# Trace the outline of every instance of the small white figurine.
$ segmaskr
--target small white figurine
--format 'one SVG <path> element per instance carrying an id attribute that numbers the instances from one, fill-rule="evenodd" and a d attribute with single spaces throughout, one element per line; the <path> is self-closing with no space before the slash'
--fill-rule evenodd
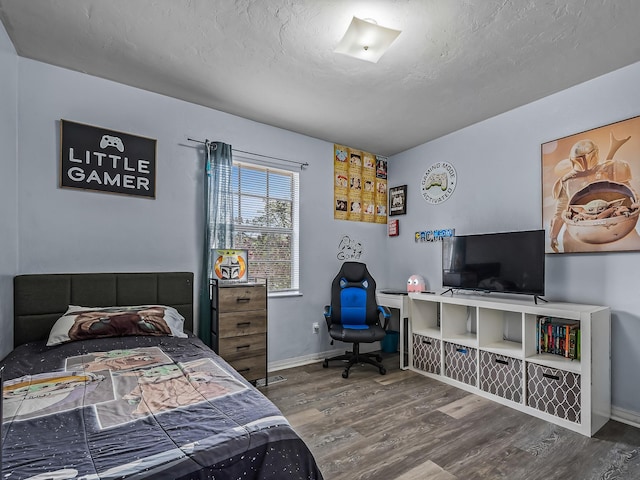
<path id="1" fill-rule="evenodd" d="M 426 284 L 425 280 L 422 276 L 418 275 L 411 275 L 407 281 L 407 292 L 422 292 L 426 291 Z"/>

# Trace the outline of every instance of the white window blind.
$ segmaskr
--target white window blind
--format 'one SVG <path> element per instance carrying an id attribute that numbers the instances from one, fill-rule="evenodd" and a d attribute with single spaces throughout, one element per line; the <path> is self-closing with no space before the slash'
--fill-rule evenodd
<path id="1" fill-rule="evenodd" d="M 299 172 L 282 170 L 233 159 L 232 188 L 234 203 L 234 248 L 245 248 L 249 250 L 249 278 L 267 278 L 269 292 L 296 292 L 299 288 L 299 260 L 298 256 L 299 244 Z"/>

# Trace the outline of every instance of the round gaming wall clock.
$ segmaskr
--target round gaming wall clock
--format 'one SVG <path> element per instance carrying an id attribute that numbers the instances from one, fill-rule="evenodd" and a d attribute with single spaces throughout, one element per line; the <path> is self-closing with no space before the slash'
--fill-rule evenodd
<path id="1" fill-rule="evenodd" d="M 439 204 L 447 200 L 454 192 L 457 181 L 457 177 L 455 169 L 449 162 L 437 162 L 429 167 L 421 179 L 421 190 L 423 198 L 430 204 Z"/>

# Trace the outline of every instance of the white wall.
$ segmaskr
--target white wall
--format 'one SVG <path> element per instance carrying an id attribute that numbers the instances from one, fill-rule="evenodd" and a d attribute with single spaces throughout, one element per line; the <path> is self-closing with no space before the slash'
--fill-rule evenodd
<path id="1" fill-rule="evenodd" d="M 0 320 L 0 358 L 4 357 L 13 347 L 13 277 L 17 271 L 17 257 L 18 253 L 17 236 L 16 170 L 17 166 L 17 100 L 18 58 L 14 48 L 2 24 L 0 24 L 0 145 L 2 150 L 0 161 Z"/>
<path id="2" fill-rule="evenodd" d="M 301 204 L 301 296 L 269 299 L 269 363 L 292 358 L 308 356 L 331 349 L 325 328 L 318 336 L 312 333 L 312 322 L 323 322 L 322 311 L 329 298 L 330 284 L 341 263 L 336 257 L 341 236 L 346 233 L 364 245 L 362 260 L 369 262 L 373 274 L 382 275 L 383 258 L 375 252 L 384 251 L 386 226 L 333 220 L 333 144 L 254 122 L 182 101 L 26 59 L 19 58 L 19 122 L 18 126 L 19 162 L 18 180 L 20 252 L 18 266 L 19 273 L 111 271 L 153 271 L 184 270 L 194 272 L 198 279 L 200 270 L 203 157 L 202 146 L 189 142 L 186 138 L 218 140 L 232 144 L 235 148 L 310 163 L 300 176 Z M 157 139 L 156 200 L 59 188 L 60 118 Z"/>
<path id="3" fill-rule="evenodd" d="M 391 257 L 393 281 L 400 284 L 412 273 L 422 273 L 431 288 L 441 288 L 441 261 L 439 244 L 415 243 L 413 237 L 415 231 L 454 227 L 457 233 L 461 234 L 542 228 L 541 164 L 540 145 L 551 140 L 640 115 L 640 98 L 637 94 L 637 86 L 640 81 L 640 63 L 638 63 L 451 134 L 393 157 L 389 163 L 390 186 L 408 184 L 408 214 L 400 218 L 402 236 L 389 239 L 387 249 Z M 640 297 L 637 292 L 640 273 L 640 252 L 619 253 L 546 255 L 546 299 L 606 305 L 612 308 L 612 402 L 619 412 L 626 410 L 640 414 L 640 384 L 637 380 L 640 363 Z M 428 205 L 421 196 L 419 182 L 427 168 L 437 161 L 447 161 L 455 166 L 458 176 L 458 185 L 452 197 L 438 206 Z"/>

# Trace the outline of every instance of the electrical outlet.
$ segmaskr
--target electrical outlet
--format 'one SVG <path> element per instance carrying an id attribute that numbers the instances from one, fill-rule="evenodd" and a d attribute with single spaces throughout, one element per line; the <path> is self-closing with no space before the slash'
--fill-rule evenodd
<path id="1" fill-rule="evenodd" d="M 319 332 L 320 327 L 318 322 L 314 322 L 312 326 L 312 331 L 314 334 L 318 334 Z"/>

